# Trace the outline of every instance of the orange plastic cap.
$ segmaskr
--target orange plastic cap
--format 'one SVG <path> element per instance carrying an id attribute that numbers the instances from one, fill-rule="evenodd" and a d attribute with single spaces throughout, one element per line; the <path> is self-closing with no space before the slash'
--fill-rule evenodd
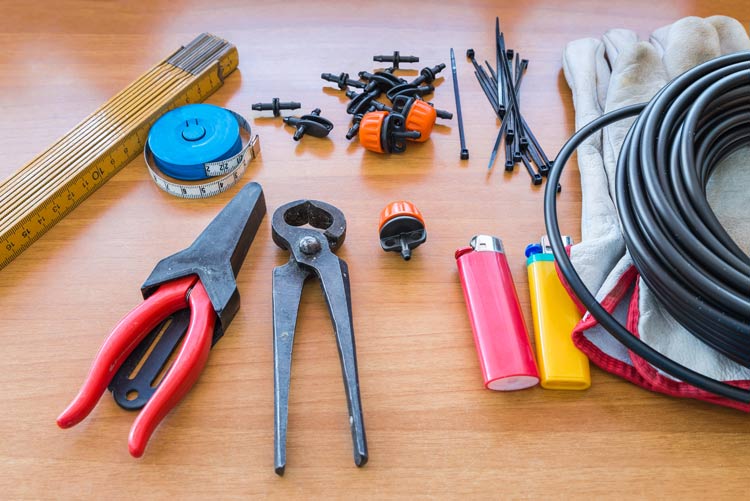
<path id="1" fill-rule="evenodd" d="M 378 153 L 385 153 L 381 143 L 381 132 L 384 120 L 388 113 L 387 111 L 373 111 L 364 114 L 360 122 L 358 135 L 360 144 L 368 150 Z"/>
<path id="2" fill-rule="evenodd" d="M 420 142 L 424 142 L 428 140 L 433 129 L 437 116 L 435 109 L 430 104 L 417 98 L 412 105 L 406 118 L 405 128 L 410 131 L 415 130 L 420 132 L 421 136 L 416 139 L 410 139 L 411 141 Z"/>
<path id="3" fill-rule="evenodd" d="M 424 227 L 425 223 L 422 214 L 415 205 L 408 201 L 395 201 L 386 206 L 380 213 L 380 217 L 379 230 L 389 221 L 397 217 L 408 216 L 418 219 Z"/>

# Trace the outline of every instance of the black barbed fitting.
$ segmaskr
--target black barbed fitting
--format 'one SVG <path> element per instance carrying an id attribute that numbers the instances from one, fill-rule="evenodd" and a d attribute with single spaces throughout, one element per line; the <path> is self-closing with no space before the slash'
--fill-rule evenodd
<path id="1" fill-rule="evenodd" d="M 417 85 L 424 83 L 430 84 L 437 78 L 437 74 L 441 72 L 446 66 L 443 62 L 431 68 L 429 67 L 424 67 L 420 72 L 420 76 L 414 79 L 411 83 Z"/>
<path id="2" fill-rule="evenodd" d="M 370 83 L 364 90 L 369 90 L 371 86 L 376 87 L 382 91 L 386 92 L 395 86 L 407 83 L 405 79 L 396 76 L 391 73 L 384 71 L 379 71 L 374 73 L 370 73 L 366 71 L 362 71 L 358 73 L 359 77 L 368 81 Z"/>
<path id="3" fill-rule="evenodd" d="M 393 55 L 379 55 L 373 56 L 373 61 L 378 62 L 385 62 L 392 63 L 392 68 L 395 70 L 399 69 L 401 63 L 412 63 L 419 62 L 419 56 L 404 56 L 400 55 L 399 51 L 394 51 Z"/>
<path id="4" fill-rule="evenodd" d="M 356 115 L 365 113 L 375 99 L 381 95 L 380 90 L 374 90 L 367 92 L 357 93 L 353 91 L 347 91 L 346 94 L 351 100 L 347 107 L 346 112 L 351 115 Z"/>
<path id="5" fill-rule="evenodd" d="M 287 124 L 296 128 L 293 140 L 298 141 L 305 135 L 309 135 L 315 137 L 322 138 L 327 136 L 333 128 L 332 122 L 320 116 L 321 110 L 316 108 L 309 114 L 298 117 L 286 117 L 282 120 Z"/>
<path id="6" fill-rule="evenodd" d="M 392 101 L 400 96 L 411 97 L 420 97 L 433 92 L 434 90 L 434 86 L 428 85 L 419 86 L 411 83 L 405 83 L 393 87 L 385 93 L 388 99 Z"/>
<path id="7" fill-rule="evenodd" d="M 383 133 L 381 136 L 383 139 L 383 148 L 392 153 L 400 153 L 405 151 L 406 146 L 405 139 L 419 139 L 421 135 L 420 131 L 406 130 L 404 117 L 396 113 L 392 113 L 387 116 L 383 126 Z"/>
<path id="8" fill-rule="evenodd" d="M 379 101 L 373 101 L 371 104 L 371 108 L 375 110 L 382 111 L 392 112 L 394 111 L 393 107 L 387 105 Z"/>
<path id="9" fill-rule="evenodd" d="M 416 102 L 422 102 L 422 100 L 417 97 L 412 97 L 401 95 L 395 97 L 393 101 L 393 108 L 383 107 L 386 111 L 394 111 L 408 117 L 409 112 Z M 434 109 L 437 117 L 443 119 L 452 119 L 453 115 L 451 112 L 435 108 L 433 103 L 425 101 L 424 102 Z"/>
<path id="10" fill-rule="evenodd" d="M 352 124 L 350 128 L 345 135 L 346 139 L 350 140 L 357 136 L 359 131 L 360 123 L 363 117 L 365 112 L 375 111 L 376 108 L 374 106 L 370 106 L 366 111 L 362 113 L 358 113 L 353 116 L 351 124 Z"/>
<path id="11" fill-rule="evenodd" d="M 365 114 L 357 114 L 353 117 L 351 126 L 345 135 L 346 139 L 350 140 L 358 134 L 360 123 L 364 115 Z"/>
<path id="12" fill-rule="evenodd" d="M 267 111 L 271 110 L 276 118 L 281 115 L 280 110 L 295 110 L 301 108 L 301 104 L 298 102 L 280 102 L 279 98 L 273 98 L 271 103 L 256 103 L 251 106 L 251 109 L 257 111 Z"/>
<path id="13" fill-rule="evenodd" d="M 361 88 L 365 88 L 366 84 L 363 82 L 355 80 L 351 80 L 348 73 L 343 72 L 337 76 L 333 74 L 329 73 L 322 73 L 321 78 L 326 81 L 336 83 L 340 90 L 345 90 L 349 87 Z"/>
<path id="14" fill-rule="evenodd" d="M 438 118 L 445 119 L 449 120 L 453 118 L 453 114 L 452 113 L 448 111 L 435 108 L 436 113 Z M 428 102 L 428 104 L 434 107 L 434 103 Z"/>

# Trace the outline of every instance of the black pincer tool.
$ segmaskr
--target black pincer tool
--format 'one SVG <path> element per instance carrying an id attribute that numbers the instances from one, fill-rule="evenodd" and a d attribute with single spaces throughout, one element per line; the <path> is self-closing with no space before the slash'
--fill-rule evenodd
<path id="1" fill-rule="evenodd" d="M 161 260 L 141 287 L 144 301 L 121 320 L 103 344 L 78 395 L 56 421 L 61 428 L 68 428 L 82 421 L 93 409 L 108 386 L 117 403 L 127 409 L 142 409 L 132 426 L 128 442 L 131 455 L 138 458 L 143 454 L 149 438 L 164 417 L 184 396 L 197 380 L 208 358 L 209 350 L 225 332 L 240 307 L 240 299 L 235 280 L 266 211 L 262 187 L 254 182 L 243 187 L 188 248 Z M 180 346 L 173 364 L 164 372 L 170 356 Z M 157 376 L 165 373 L 160 382 Z"/>
<path id="2" fill-rule="evenodd" d="M 349 413 L 349 418 L 353 441 L 354 463 L 362 467 L 367 461 L 368 457 L 362 409 L 360 398 L 353 327 L 349 276 L 347 264 L 332 252 L 342 245 L 345 238 L 346 224 L 343 213 L 331 204 L 312 200 L 299 200 L 282 206 L 275 211 L 272 220 L 272 234 L 274 242 L 280 247 L 290 252 L 290 262 L 273 270 L 274 369 L 275 399 L 275 470 L 278 475 L 283 475 L 286 464 L 286 439 L 292 350 L 299 305 L 304 282 L 309 278 L 315 277 L 319 279 L 332 320 L 340 357 Z"/>

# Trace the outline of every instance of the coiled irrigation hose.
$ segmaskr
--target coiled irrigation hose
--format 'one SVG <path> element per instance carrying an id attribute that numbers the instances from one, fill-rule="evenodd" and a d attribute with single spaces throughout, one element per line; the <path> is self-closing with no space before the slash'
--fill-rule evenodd
<path id="1" fill-rule="evenodd" d="M 663 88 L 647 103 L 629 106 L 603 115 L 577 131 L 562 148 L 550 170 L 544 202 L 545 224 L 555 258 L 570 288 L 602 327 L 633 352 L 667 374 L 708 392 L 741 402 L 750 403 L 750 392 L 695 372 L 658 352 L 632 334 L 601 306 L 585 286 L 566 253 L 558 224 L 555 188 L 572 153 L 591 135 L 614 122 L 638 115 L 625 138 L 617 163 L 615 184 L 618 211 L 627 248 L 642 278 L 668 312 L 686 329 L 703 342 L 743 366 L 750 367 L 750 258 L 739 248 L 719 222 L 706 200 L 706 185 L 717 164 L 730 153 L 750 143 L 750 52 L 740 52 L 710 60 L 680 75 Z"/>

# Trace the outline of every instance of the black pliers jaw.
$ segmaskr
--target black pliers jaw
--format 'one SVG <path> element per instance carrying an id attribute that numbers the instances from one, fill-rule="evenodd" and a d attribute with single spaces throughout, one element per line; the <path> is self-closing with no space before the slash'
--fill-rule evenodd
<path id="1" fill-rule="evenodd" d="M 297 317 L 302 290 L 305 280 L 314 276 L 319 279 L 333 323 L 341 364 L 348 406 L 355 464 L 362 467 L 367 461 L 368 457 L 362 409 L 360 398 L 351 308 L 350 282 L 347 264 L 331 252 L 343 245 L 346 229 L 346 222 L 342 212 L 330 204 L 312 200 L 300 200 L 284 205 L 276 210 L 272 219 L 272 234 L 274 242 L 280 247 L 290 252 L 290 260 L 285 265 L 274 268 L 273 276 L 274 364 L 275 412 L 275 472 L 283 476 L 286 463 L 286 438 L 291 367 L 291 358 Z"/>

